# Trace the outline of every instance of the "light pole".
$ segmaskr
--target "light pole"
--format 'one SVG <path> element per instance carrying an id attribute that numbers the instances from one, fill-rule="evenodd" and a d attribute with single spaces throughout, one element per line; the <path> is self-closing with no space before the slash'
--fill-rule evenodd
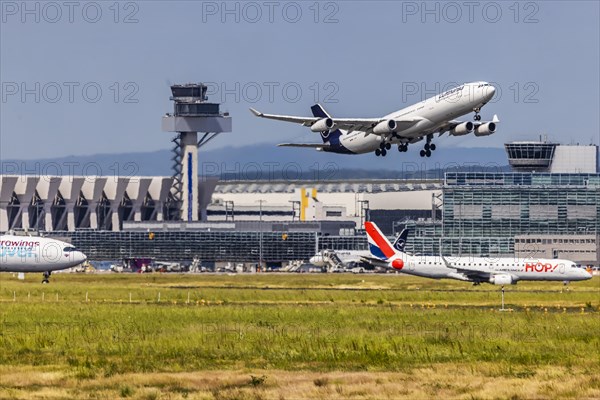
<path id="1" fill-rule="evenodd" d="M 259 269 L 262 269 L 263 259 L 263 238 L 262 209 L 262 205 L 264 201 L 264 200 L 260 199 L 262 200 L 258 200 L 259 204 Z"/>

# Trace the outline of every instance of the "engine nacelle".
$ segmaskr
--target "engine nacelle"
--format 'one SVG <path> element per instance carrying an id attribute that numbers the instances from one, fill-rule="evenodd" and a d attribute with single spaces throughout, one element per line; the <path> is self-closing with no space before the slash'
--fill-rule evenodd
<path id="1" fill-rule="evenodd" d="M 378 134 L 384 134 L 391 133 L 395 131 L 397 127 L 395 120 L 388 120 L 386 121 L 382 121 L 376 125 L 373 129 L 373 133 Z"/>
<path id="2" fill-rule="evenodd" d="M 454 128 L 449 131 L 449 134 L 453 136 L 460 136 L 468 134 L 473 131 L 474 127 L 473 123 L 469 121 L 468 121 L 458 125 Z"/>
<path id="3" fill-rule="evenodd" d="M 495 133 L 496 129 L 496 124 L 493 122 L 487 122 L 475 128 L 474 135 L 479 137 L 480 136 L 486 136 Z"/>
<path id="4" fill-rule="evenodd" d="M 310 128 L 312 132 L 319 132 L 328 131 L 334 129 L 335 125 L 334 121 L 330 118 L 324 118 L 315 122 Z"/>
<path id="5" fill-rule="evenodd" d="M 516 284 L 511 275 L 507 274 L 498 274 L 490 277 L 490 283 L 492 283 L 496 285 L 505 285 Z"/>
<path id="6" fill-rule="evenodd" d="M 397 270 L 401 270 L 404 266 L 404 263 L 402 259 L 394 259 L 391 264 L 393 268 Z"/>

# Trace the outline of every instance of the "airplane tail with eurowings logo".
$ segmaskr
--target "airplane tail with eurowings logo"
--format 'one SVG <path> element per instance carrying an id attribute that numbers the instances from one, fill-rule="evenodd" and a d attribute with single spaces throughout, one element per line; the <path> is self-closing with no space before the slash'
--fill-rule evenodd
<path id="1" fill-rule="evenodd" d="M 343 133 L 338 129 L 336 128 L 332 130 L 327 130 L 320 132 L 321 138 L 322 136 L 323 143 L 329 143 L 332 145 L 338 145 L 340 141 L 340 137 Z M 312 113 L 314 117 L 323 118 L 332 118 L 320 104 L 316 104 L 311 107 Z"/>

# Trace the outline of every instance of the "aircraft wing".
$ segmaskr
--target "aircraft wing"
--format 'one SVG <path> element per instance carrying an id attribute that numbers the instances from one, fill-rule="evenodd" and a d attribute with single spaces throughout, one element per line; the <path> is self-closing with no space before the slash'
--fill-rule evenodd
<path id="1" fill-rule="evenodd" d="M 331 147 L 330 145 L 323 143 L 282 143 L 277 145 L 277 146 L 282 147 L 293 147 L 306 148 L 310 148 L 323 149 Z"/>
<path id="2" fill-rule="evenodd" d="M 350 132 L 355 131 L 362 131 L 372 135 L 372 130 L 378 123 L 388 120 L 384 118 L 339 118 L 331 117 L 337 128 L 346 130 Z M 252 108 L 249 108 L 253 115 L 262 118 L 277 120 L 287 122 L 297 123 L 307 127 L 309 127 L 323 118 L 317 117 L 303 117 L 286 115 L 266 114 Z M 423 119 L 419 117 L 406 119 L 397 119 L 395 120 L 397 127 L 396 132 L 400 132 L 411 127 Z"/>
<path id="3" fill-rule="evenodd" d="M 479 269 L 462 266 L 456 266 L 451 263 L 443 256 L 441 256 L 443 261 L 448 268 L 454 269 L 460 274 L 471 280 L 489 280 L 492 274 L 488 272 Z"/>

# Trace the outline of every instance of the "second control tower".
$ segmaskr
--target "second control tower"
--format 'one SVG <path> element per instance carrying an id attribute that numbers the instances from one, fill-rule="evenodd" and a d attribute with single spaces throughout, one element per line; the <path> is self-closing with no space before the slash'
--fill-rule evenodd
<path id="1" fill-rule="evenodd" d="M 223 132 L 232 132 L 232 121 L 228 113 L 220 113 L 220 104 L 207 102 L 206 92 L 208 87 L 200 83 L 196 84 L 175 85 L 171 86 L 172 95 L 171 99 L 174 103 L 174 113 L 165 115 L 162 119 L 162 130 L 166 132 L 173 132 L 177 134 L 173 141 L 173 174 L 174 182 L 171 192 L 174 200 L 179 204 L 180 216 L 183 221 L 195 221 L 199 220 L 198 199 L 198 149 Z"/>

